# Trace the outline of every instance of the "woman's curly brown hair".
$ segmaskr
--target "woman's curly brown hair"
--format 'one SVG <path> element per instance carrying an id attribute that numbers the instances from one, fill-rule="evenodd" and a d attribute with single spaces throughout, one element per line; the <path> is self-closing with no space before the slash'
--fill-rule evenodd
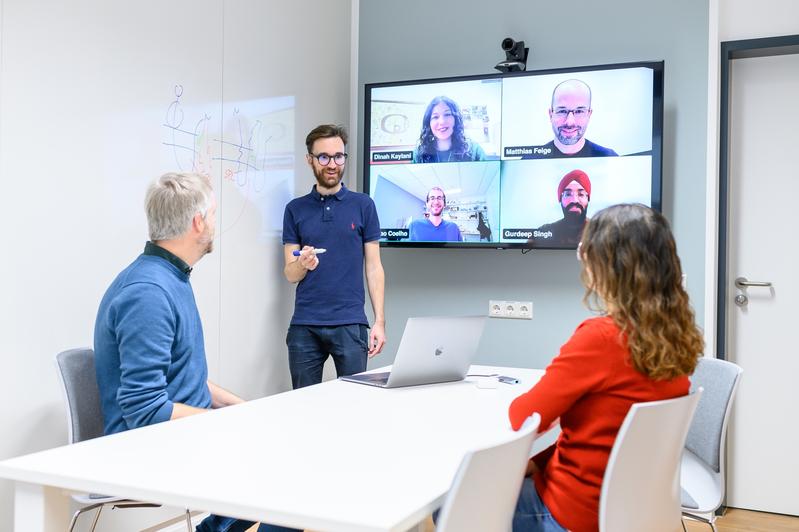
<path id="1" fill-rule="evenodd" d="M 643 205 L 635 204 L 621 204 L 604 209 L 591 218 L 586 225 L 578 252 L 583 264 L 581 275 L 586 288 L 584 301 L 590 308 L 606 310 L 626 337 L 634 369 L 656 380 L 664 380 L 692 374 L 703 348 L 703 338 L 695 322 L 688 295 L 683 287 L 681 265 L 676 250 L 676 245 L 667 220 L 663 215 Z"/>

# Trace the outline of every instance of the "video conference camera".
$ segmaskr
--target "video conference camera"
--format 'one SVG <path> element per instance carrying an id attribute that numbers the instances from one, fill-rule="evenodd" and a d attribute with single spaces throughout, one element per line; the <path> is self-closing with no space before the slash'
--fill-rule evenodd
<path id="1" fill-rule="evenodd" d="M 510 37 L 506 37 L 501 41 L 501 46 L 506 55 L 506 60 L 499 62 L 494 68 L 499 71 L 505 73 L 510 72 L 525 71 L 529 48 L 525 47 L 524 41 L 516 41 Z"/>

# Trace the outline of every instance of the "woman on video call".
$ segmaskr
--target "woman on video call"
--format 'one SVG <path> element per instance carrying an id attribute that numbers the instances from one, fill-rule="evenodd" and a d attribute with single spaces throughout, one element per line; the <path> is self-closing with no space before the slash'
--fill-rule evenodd
<path id="1" fill-rule="evenodd" d="M 689 390 L 688 376 L 692 374 L 703 347 L 703 339 L 695 323 L 688 296 L 682 285 L 681 266 L 669 224 L 662 214 L 642 205 L 625 204 L 609 207 L 599 212 L 587 222 L 576 254 L 582 265 L 581 278 L 586 290 L 583 301 L 590 308 L 602 311 L 602 315 L 583 321 L 550 364 L 541 380 L 530 390 L 513 401 L 509 409 L 510 424 L 516 431 L 534 411 L 541 414 L 541 427 L 548 427 L 559 418 L 562 431 L 556 443 L 531 459 L 517 504 L 512 530 L 559 532 L 567 529 L 576 532 L 597 530 L 601 486 L 610 452 L 621 424 L 633 403 L 667 399 L 685 395 Z"/>
<path id="2" fill-rule="evenodd" d="M 465 137 L 463 119 L 458 105 L 452 100 L 445 96 L 437 96 L 429 103 L 424 114 L 421 132 L 413 157 L 413 162 L 422 163 L 473 161 L 480 161 L 485 159 L 485 154 L 481 146 Z"/>

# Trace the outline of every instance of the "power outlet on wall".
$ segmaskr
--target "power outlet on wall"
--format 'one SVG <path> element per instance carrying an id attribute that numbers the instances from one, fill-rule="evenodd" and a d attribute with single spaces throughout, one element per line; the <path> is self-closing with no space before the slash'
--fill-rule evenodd
<path id="1" fill-rule="evenodd" d="M 532 319 L 533 315 L 533 305 L 531 301 L 489 300 L 488 316 L 498 318 L 523 319 Z"/>
<path id="2" fill-rule="evenodd" d="M 532 319 L 533 315 L 533 306 L 532 302 L 517 302 L 517 318 L 522 319 Z"/>
<path id="3" fill-rule="evenodd" d="M 490 300 L 489 304 L 488 317 L 504 317 L 504 301 L 494 300 Z"/>

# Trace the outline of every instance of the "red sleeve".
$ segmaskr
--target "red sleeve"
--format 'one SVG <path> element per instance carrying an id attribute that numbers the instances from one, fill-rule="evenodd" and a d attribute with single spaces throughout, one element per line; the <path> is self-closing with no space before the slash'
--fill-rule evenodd
<path id="1" fill-rule="evenodd" d="M 515 399 L 509 407 L 509 419 L 514 430 L 518 430 L 527 418 L 537 411 L 541 416 L 541 430 L 546 429 L 586 393 L 600 387 L 607 376 L 613 358 L 608 356 L 608 349 L 622 349 L 618 337 L 611 332 L 601 317 L 584 321 L 580 324 L 572 336 L 561 348 L 559 355 L 553 359 L 539 382 L 530 390 Z"/>

